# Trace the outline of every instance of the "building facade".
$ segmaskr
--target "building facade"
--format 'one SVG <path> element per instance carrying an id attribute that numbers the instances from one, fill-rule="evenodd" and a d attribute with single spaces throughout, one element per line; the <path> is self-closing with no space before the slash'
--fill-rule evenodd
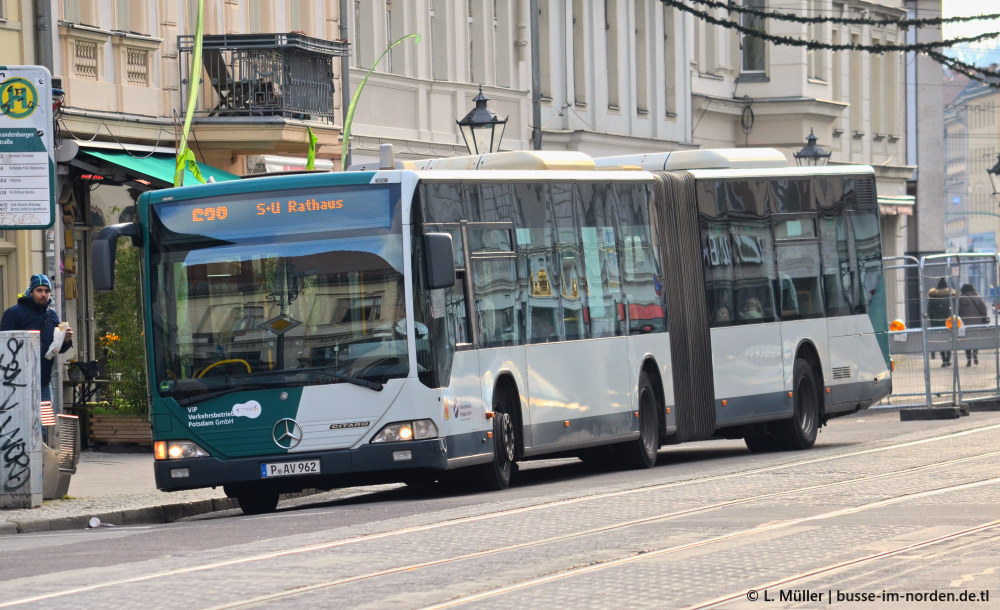
<path id="1" fill-rule="evenodd" d="M 7 63 L 41 63 L 32 52 L 37 43 L 48 50 L 50 69 L 66 94 L 56 122 L 59 168 L 57 224 L 52 230 L 0 235 L 0 286 L 9 293 L 49 252 L 64 316 L 78 329 L 80 359 L 93 359 L 92 294 L 87 270 L 91 237 L 102 226 L 129 218 L 131 204 L 142 191 L 170 186 L 176 150 L 189 94 L 197 93 L 189 146 L 199 161 L 230 176 L 303 163 L 311 131 L 318 137 L 317 158 L 328 167 L 341 168 L 341 141 L 347 100 L 361 88 L 351 128 L 350 163 L 377 160 L 380 144 L 393 143 L 398 160 L 467 154 L 456 121 L 470 110 L 480 87 L 490 99 L 489 108 L 507 120 L 502 149 L 530 149 L 539 138 L 543 149 L 576 150 L 595 156 L 714 147 L 769 146 L 783 151 L 790 160 L 812 130 L 831 153 L 831 162 L 875 165 L 883 219 L 884 255 L 903 254 L 913 199 L 906 189 L 914 168 L 906 163 L 907 144 L 904 59 L 899 53 L 872 54 L 774 45 L 704 21 L 654 0 L 205 0 L 203 68 L 192 70 L 197 0 L 48 0 L 1 0 L 0 39 Z M 745 23 L 781 37 L 860 45 L 906 41 L 899 28 L 770 20 L 763 26 L 744 14 Z M 742 6 L 791 14 L 899 18 L 906 15 L 902 0 L 881 2 L 799 0 L 774 8 L 764 0 L 743 0 Z M 33 4 L 46 5 L 53 15 L 41 41 L 34 40 Z"/>
<path id="2" fill-rule="evenodd" d="M 981 82 L 960 78 L 966 85 L 946 104 L 944 118 L 947 157 L 945 223 L 946 251 L 951 252 L 997 252 L 997 234 L 1000 229 L 1000 210 L 987 172 L 997 163 L 997 155 L 1000 150 L 1000 90 Z"/>
<path id="3" fill-rule="evenodd" d="M 18 294 L 24 291 L 31 274 L 40 272 L 45 268 L 43 257 L 43 231 L 0 230 L 0 311 L 14 304 Z M 29 0 L 0 0 L 0 46 L 3 65 L 36 65 L 33 13 L 33 3 Z"/>

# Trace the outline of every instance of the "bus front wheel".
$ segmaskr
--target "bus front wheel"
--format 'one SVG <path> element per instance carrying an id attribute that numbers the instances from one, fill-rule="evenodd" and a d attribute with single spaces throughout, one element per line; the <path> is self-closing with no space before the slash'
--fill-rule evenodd
<path id="1" fill-rule="evenodd" d="M 269 491 L 251 487 L 242 487 L 234 489 L 225 485 L 224 490 L 227 496 L 236 499 L 243 513 L 249 515 L 263 514 L 272 512 L 276 509 L 279 498 L 279 493 L 275 491 Z"/>
<path id="2" fill-rule="evenodd" d="M 485 465 L 483 481 L 484 487 L 488 490 L 502 490 L 509 487 L 515 458 L 516 439 L 508 396 L 508 390 L 501 386 L 495 388 L 493 403 L 493 429 L 494 451 L 493 461 Z"/>

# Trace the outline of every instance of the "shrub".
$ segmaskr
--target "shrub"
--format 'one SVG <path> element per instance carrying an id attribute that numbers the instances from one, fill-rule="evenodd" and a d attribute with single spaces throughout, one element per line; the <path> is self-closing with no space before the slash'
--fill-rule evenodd
<path id="1" fill-rule="evenodd" d="M 145 362 L 145 343 L 143 331 L 138 250 L 125 240 L 119 240 L 115 269 L 115 290 L 95 293 L 95 310 L 97 337 L 101 351 L 100 356 L 106 376 L 111 381 L 103 397 L 112 403 L 118 412 L 139 415 L 148 415 L 149 409 Z"/>

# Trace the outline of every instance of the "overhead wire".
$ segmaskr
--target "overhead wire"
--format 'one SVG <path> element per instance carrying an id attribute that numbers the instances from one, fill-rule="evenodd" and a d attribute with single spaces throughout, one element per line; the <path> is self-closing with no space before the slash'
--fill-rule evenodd
<path id="1" fill-rule="evenodd" d="M 905 52 L 921 53 L 944 66 L 994 88 L 1000 88 L 1000 73 L 993 69 L 976 66 L 945 55 L 937 49 L 950 47 L 961 42 L 975 42 L 996 38 L 1000 33 L 995 32 L 960 38 L 953 38 L 946 40 L 899 44 L 878 43 L 874 44 L 834 44 L 811 40 L 773 35 L 758 29 L 751 28 L 730 19 L 720 18 L 686 4 L 686 2 L 706 3 L 711 0 L 660 0 L 662 3 L 693 15 L 708 23 L 737 31 L 749 37 L 757 38 L 779 45 L 804 47 L 810 50 L 857 51 L 879 54 L 890 52 Z M 815 19 L 765 11 L 758 15 L 770 19 L 783 19 L 806 22 L 801 19 Z M 722 8 L 737 10 L 738 4 L 724 5 L 712 2 Z M 837 18 L 829 17 L 821 17 L 822 22 L 837 23 Z M 906 21 L 901 19 L 893 22 L 897 24 Z"/>

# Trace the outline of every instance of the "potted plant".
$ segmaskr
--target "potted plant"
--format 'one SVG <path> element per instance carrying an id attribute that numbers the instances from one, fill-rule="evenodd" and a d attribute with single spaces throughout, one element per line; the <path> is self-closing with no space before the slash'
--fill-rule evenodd
<path id="1" fill-rule="evenodd" d="M 78 360 L 74 357 L 66 362 L 67 377 L 71 383 L 78 383 L 82 382 L 84 378 L 83 374 L 78 365 Z"/>

